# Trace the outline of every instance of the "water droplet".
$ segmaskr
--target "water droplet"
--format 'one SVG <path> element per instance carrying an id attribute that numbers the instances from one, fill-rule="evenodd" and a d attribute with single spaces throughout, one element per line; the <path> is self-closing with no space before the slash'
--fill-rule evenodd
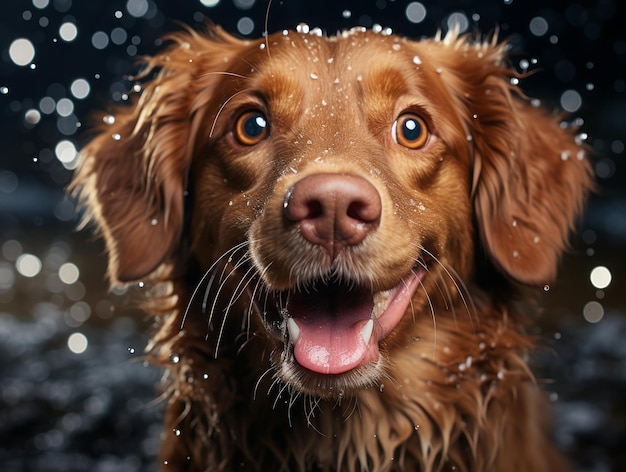
<path id="1" fill-rule="evenodd" d="M 303 23 L 301 23 L 296 26 L 296 30 L 299 34 L 300 33 L 308 34 L 310 29 L 308 24 Z"/>

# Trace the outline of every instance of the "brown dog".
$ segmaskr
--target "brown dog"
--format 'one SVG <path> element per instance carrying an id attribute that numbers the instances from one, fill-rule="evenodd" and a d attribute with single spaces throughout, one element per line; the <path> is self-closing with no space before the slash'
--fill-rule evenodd
<path id="1" fill-rule="evenodd" d="M 154 287 L 146 297 L 147 310 L 156 315 L 158 329 L 148 350 L 155 362 L 167 366 L 169 401 L 161 458 L 167 470 L 516 471 L 557 471 L 565 466 L 546 433 L 544 401 L 525 362 L 533 343 L 525 333 L 517 295 L 519 285 L 542 286 L 554 279 L 558 261 L 591 183 L 590 168 L 575 132 L 542 109 L 530 105 L 511 82 L 517 75 L 506 66 L 505 46 L 454 35 L 417 42 L 360 28 L 332 37 L 289 31 L 256 41 L 241 41 L 212 26 L 206 35 L 188 31 L 172 35 L 170 47 L 146 61 L 141 93 L 127 107 L 119 107 L 82 153 L 82 162 L 74 181 L 75 190 L 106 241 L 110 259 L 109 275 L 114 285 L 142 280 Z"/>

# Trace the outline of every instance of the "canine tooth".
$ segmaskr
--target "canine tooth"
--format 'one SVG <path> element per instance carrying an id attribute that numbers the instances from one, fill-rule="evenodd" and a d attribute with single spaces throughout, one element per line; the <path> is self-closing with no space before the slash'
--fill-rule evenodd
<path id="1" fill-rule="evenodd" d="M 373 316 L 375 318 L 379 317 L 386 308 L 390 298 L 391 290 L 386 290 L 388 291 L 377 292 L 374 294 L 373 301 L 374 301 Z"/>
<path id="2" fill-rule="evenodd" d="M 362 331 L 362 336 L 365 343 L 366 344 L 368 344 L 371 338 L 373 330 L 374 324 L 373 318 L 367 321 L 367 323 L 363 326 Z"/>
<path id="3" fill-rule="evenodd" d="M 294 344 L 296 343 L 299 337 L 300 333 L 300 329 L 294 319 L 290 317 L 290 318 L 287 319 L 287 327 L 289 334 L 291 342 Z"/>

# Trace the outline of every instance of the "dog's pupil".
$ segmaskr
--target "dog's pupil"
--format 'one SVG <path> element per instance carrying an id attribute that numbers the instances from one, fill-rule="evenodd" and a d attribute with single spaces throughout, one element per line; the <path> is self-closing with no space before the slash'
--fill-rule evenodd
<path id="1" fill-rule="evenodd" d="M 418 121 L 414 119 L 408 119 L 404 121 L 402 128 L 404 136 L 407 140 L 413 141 L 418 139 L 421 134 L 421 128 Z"/>
<path id="2" fill-rule="evenodd" d="M 259 115 L 253 115 L 245 121 L 244 128 L 246 134 L 251 137 L 257 137 L 262 134 L 267 126 L 267 122 L 263 116 Z"/>

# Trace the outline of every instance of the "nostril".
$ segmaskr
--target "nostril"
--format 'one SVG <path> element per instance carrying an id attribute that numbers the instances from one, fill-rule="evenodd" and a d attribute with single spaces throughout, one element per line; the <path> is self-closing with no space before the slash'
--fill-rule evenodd
<path id="1" fill-rule="evenodd" d="M 350 203 L 346 213 L 349 218 L 360 221 L 364 223 L 376 223 L 380 217 L 380 207 L 373 201 L 355 201 Z"/>
<path id="2" fill-rule="evenodd" d="M 284 214 L 287 219 L 294 222 L 298 222 L 307 219 L 317 219 L 324 215 L 324 203 L 314 195 L 308 195 L 307 189 L 298 188 L 296 193 L 296 186 L 289 188 L 285 195 L 283 205 Z"/>
<path id="3" fill-rule="evenodd" d="M 342 247 L 359 244 L 380 222 L 382 206 L 379 193 L 370 182 L 359 176 L 347 174 L 313 174 L 300 180 L 286 192 L 283 203 L 286 220 L 297 223 L 301 234 L 306 240 L 314 244 L 324 246 L 334 257 Z"/>
<path id="4" fill-rule="evenodd" d="M 314 199 L 308 201 L 306 205 L 307 207 L 308 213 L 307 217 L 310 219 L 314 219 L 323 216 L 324 210 L 324 205 L 318 200 Z"/>

